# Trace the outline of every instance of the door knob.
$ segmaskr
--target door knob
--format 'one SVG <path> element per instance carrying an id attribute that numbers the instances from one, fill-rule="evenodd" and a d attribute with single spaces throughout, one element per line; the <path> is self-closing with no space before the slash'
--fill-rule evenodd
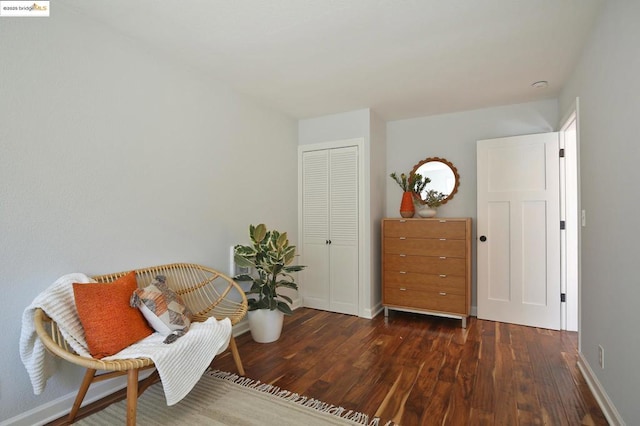
<path id="1" fill-rule="evenodd" d="M 482 236 L 481 235 L 479 239 L 481 242 L 485 242 L 487 239 L 487 237 L 483 235 Z"/>

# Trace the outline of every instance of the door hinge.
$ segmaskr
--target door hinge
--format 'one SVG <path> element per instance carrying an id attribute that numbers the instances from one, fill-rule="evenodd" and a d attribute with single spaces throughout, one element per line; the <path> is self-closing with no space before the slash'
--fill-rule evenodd
<path id="1" fill-rule="evenodd" d="M 561 302 L 566 302 L 566 293 L 561 293 Z"/>
<path id="2" fill-rule="evenodd" d="M 559 156 L 560 158 L 564 158 L 565 156 L 565 149 L 563 148 L 562 147 L 559 151 Z"/>
<path id="3" fill-rule="evenodd" d="M 566 222 L 563 220 L 561 220 L 560 223 L 560 230 L 565 230 L 566 228 Z"/>

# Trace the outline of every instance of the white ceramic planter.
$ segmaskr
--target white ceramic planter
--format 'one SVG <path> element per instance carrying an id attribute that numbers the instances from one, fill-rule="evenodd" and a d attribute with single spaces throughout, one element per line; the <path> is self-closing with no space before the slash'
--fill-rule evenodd
<path id="1" fill-rule="evenodd" d="M 437 209 L 432 207 L 425 206 L 423 207 L 417 211 L 419 216 L 425 218 L 432 217 L 436 216 L 437 212 Z"/>
<path id="2" fill-rule="evenodd" d="M 278 310 L 259 309 L 261 310 L 248 311 L 248 317 L 252 338 L 259 343 L 268 343 L 273 342 L 279 339 L 282 330 L 284 314 Z"/>

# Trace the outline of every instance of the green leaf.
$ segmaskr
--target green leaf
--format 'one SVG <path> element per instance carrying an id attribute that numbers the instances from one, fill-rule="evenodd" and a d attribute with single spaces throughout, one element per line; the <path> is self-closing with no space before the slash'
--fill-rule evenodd
<path id="1" fill-rule="evenodd" d="M 292 302 L 293 304 L 293 300 L 289 297 L 284 295 L 279 295 L 280 298 L 285 300 L 286 301 L 291 304 Z"/>
<path id="2" fill-rule="evenodd" d="M 255 263 L 252 261 L 250 257 L 246 257 L 240 254 L 235 254 L 234 256 L 234 260 L 237 265 L 241 267 L 255 267 Z"/>
<path id="3" fill-rule="evenodd" d="M 285 232 L 284 232 L 278 236 L 276 245 L 278 249 L 280 249 L 288 245 L 287 233 Z"/>
<path id="4" fill-rule="evenodd" d="M 286 288 L 290 288 L 296 290 L 299 288 L 295 282 L 286 281 L 282 280 L 284 281 L 280 281 L 275 285 L 279 288 L 282 287 Z"/>
<path id="5" fill-rule="evenodd" d="M 251 310 L 262 309 L 268 309 L 272 310 L 276 308 L 275 307 L 271 309 L 269 301 L 265 299 L 264 299 L 256 301 L 255 299 L 250 305 L 253 309 Z"/>
<path id="6" fill-rule="evenodd" d="M 242 274 L 235 276 L 232 278 L 236 281 L 242 281 L 240 282 L 247 281 L 253 281 L 253 277 L 247 274 Z"/>
<path id="7" fill-rule="evenodd" d="M 291 315 L 294 313 L 293 312 L 288 304 L 284 302 L 278 302 L 277 305 L 277 309 L 284 313 L 286 315 Z"/>
<path id="8" fill-rule="evenodd" d="M 265 225 L 264 224 L 260 224 L 255 227 L 254 226 L 252 230 L 250 227 L 250 234 L 252 241 L 259 243 L 263 241 L 264 240 L 267 233 L 267 230 Z"/>
<path id="9" fill-rule="evenodd" d="M 284 260 L 284 264 L 287 265 L 293 261 L 295 257 L 295 246 L 289 246 L 285 249 L 283 257 Z"/>
<path id="10" fill-rule="evenodd" d="M 284 268 L 283 267 L 283 271 L 288 272 L 286 273 L 297 272 L 301 271 L 307 266 L 301 265 L 292 265 Z"/>

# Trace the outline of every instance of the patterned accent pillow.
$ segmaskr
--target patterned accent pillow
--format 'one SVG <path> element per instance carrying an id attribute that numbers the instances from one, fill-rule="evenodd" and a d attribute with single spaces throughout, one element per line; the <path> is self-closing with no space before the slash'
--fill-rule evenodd
<path id="1" fill-rule="evenodd" d="M 164 343 L 172 343 L 177 338 L 185 334 L 189 329 L 193 315 L 191 311 L 185 305 L 181 297 L 168 287 L 166 283 L 166 277 L 162 275 L 158 275 L 148 286 L 136 289 L 131 296 L 130 303 L 131 307 L 138 307 L 151 326 L 159 333 L 164 336 L 168 336 Z"/>

